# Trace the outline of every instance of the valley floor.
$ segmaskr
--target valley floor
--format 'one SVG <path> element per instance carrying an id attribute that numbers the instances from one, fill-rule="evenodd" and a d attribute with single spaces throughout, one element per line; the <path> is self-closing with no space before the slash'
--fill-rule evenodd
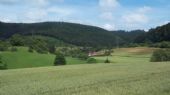
<path id="1" fill-rule="evenodd" d="M 120 49 L 114 50 L 114 53 L 108 59 L 113 63 L 109 64 L 104 64 L 103 62 L 107 57 L 95 57 L 99 63 L 97 64 L 87 64 L 71 65 L 61 66 L 53 67 L 55 66 L 47 67 L 30 68 L 24 69 L 15 69 L 0 71 L 0 95 L 170 95 L 170 62 L 159 62 L 155 63 L 149 62 L 153 49 L 149 48 L 124 48 Z"/>
<path id="2" fill-rule="evenodd" d="M 116 64 L 98 64 L 76 65 L 53 67 L 29 68 L 31 69 L 21 69 L 1 71 L 0 74 L 0 95 L 170 95 L 170 62 L 163 63 L 153 63 L 147 64 L 149 63 L 140 64 L 136 63 Z"/>

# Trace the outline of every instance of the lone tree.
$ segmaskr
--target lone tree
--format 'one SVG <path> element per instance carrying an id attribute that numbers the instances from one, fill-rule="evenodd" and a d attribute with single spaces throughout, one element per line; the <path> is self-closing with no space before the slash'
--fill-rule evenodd
<path id="1" fill-rule="evenodd" d="M 66 61 L 64 55 L 60 53 L 57 53 L 56 56 L 54 63 L 55 66 L 64 65 L 66 65 Z"/>
<path id="2" fill-rule="evenodd" d="M 105 49 L 105 54 L 107 57 L 105 61 L 105 63 L 110 63 L 109 57 L 113 51 L 110 49 L 106 50 Z"/>
<path id="3" fill-rule="evenodd" d="M 110 60 L 108 58 L 103 62 L 106 63 L 110 63 Z"/>

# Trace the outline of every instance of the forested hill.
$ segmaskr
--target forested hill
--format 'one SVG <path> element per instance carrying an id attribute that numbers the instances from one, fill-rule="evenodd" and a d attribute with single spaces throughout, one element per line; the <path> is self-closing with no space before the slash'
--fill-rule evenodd
<path id="1" fill-rule="evenodd" d="M 153 42 L 157 42 L 166 41 L 170 41 L 170 23 L 167 24 L 162 26 L 160 26 L 154 29 L 150 29 L 150 31 L 148 33 L 148 39 L 152 41 Z"/>
<path id="2" fill-rule="evenodd" d="M 5 23 L 1 22 L 0 25 L 0 38 L 8 38 L 12 36 L 14 34 L 31 35 L 40 35 L 45 36 L 52 37 L 65 42 L 68 43 L 80 46 L 114 46 L 115 44 L 115 38 L 116 38 L 114 34 L 108 31 L 98 27 L 91 26 L 78 24 L 62 22 L 51 22 L 33 23 L 29 24 L 21 23 Z"/>
<path id="3" fill-rule="evenodd" d="M 148 42 L 148 41 L 153 43 L 165 41 L 170 41 L 170 23 L 168 23 L 168 24 L 161 26 L 151 29 L 147 32 L 143 34 L 138 36 L 135 40 L 138 44 L 139 43 Z"/>
<path id="4" fill-rule="evenodd" d="M 165 41 L 170 41 L 170 23 L 153 29 L 150 29 L 149 32 L 146 32 L 142 30 L 127 31 L 129 32 L 123 31 L 108 31 L 104 29 L 98 27 L 86 25 L 72 23 L 60 22 L 52 22 L 32 23 L 6 23 L 0 22 L 0 37 L 1 39 L 5 39 L 9 38 L 13 35 L 15 34 L 19 34 L 29 36 L 29 35 L 51 37 L 63 42 L 66 43 L 79 46 L 101 47 L 113 47 L 117 45 L 119 42 L 119 45 L 123 45 L 133 43 L 142 43 L 151 42 L 155 43 Z"/>
<path id="5" fill-rule="evenodd" d="M 139 30 L 127 31 L 123 30 L 120 30 L 116 31 L 111 31 L 113 34 L 119 36 L 122 40 L 123 41 L 126 43 L 131 43 L 135 42 L 135 40 L 137 37 L 146 33 L 144 30 Z"/>

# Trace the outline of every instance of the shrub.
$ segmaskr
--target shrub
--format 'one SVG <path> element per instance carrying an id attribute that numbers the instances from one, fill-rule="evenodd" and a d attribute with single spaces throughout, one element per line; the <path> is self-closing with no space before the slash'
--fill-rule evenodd
<path id="1" fill-rule="evenodd" d="M 8 42 L 2 41 L 0 39 L 0 51 L 7 51 L 10 45 Z"/>
<path id="2" fill-rule="evenodd" d="M 151 47 L 164 48 L 170 48 L 170 42 L 164 41 L 162 42 L 149 45 Z"/>
<path id="3" fill-rule="evenodd" d="M 162 49 L 154 51 L 152 57 L 151 58 L 151 62 L 159 62 L 166 61 L 170 61 L 170 49 Z"/>
<path id="4" fill-rule="evenodd" d="M 11 52 L 16 52 L 17 50 L 17 48 L 16 47 L 12 47 L 11 50 Z"/>
<path id="5" fill-rule="evenodd" d="M 41 54 L 47 54 L 48 53 L 48 49 L 46 41 L 42 39 L 36 38 L 38 39 L 34 39 L 30 40 L 32 41 L 29 46 L 30 50 L 31 52 L 32 50 L 30 49 L 32 49 Z"/>
<path id="6" fill-rule="evenodd" d="M 24 37 L 22 35 L 18 34 L 14 34 L 10 39 L 10 43 L 14 46 L 24 46 Z"/>
<path id="7" fill-rule="evenodd" d="M 170 42 L 165 42 L 165 41 L 161 43 L 160 44 L 160 48 L 170 48 Z"/>
<path id="8" fill-rule="evenodd" d="M 55 54 L 56 50 L 55 45 L 50 45 L 49 44 L 48 49 L 51 54 Z"/>
<path id="9" fill-rule="evenodd" d="M 6 64 L 3 62 L 1 56 L 0 58 L 0 70 L 4 70 L 7 69 L 7 64 Z"/>
<path id="10" fill-rule="evenodd" d="M 33 53 L 34 51 L 33 47 L 31 46 L 29 46 L 28 51 L 29 52 Z"/>
<path id="11" fill-rule="evenodd" d="M 55 66 L 62 65 L 66 65 L 66 61 L 64 55 L 60 53 L 57 53 L 56 56 L 54 63 Z"/>
<path id="12" fill-rule="evenodd" d="M 88 58 L 87 61 L 87 63 L 97 63 L 97 60 L 94 58 Z"/>
<path id="13" fill-rule="evenodd" d="M 77 59 L 78 58 L 82 60 L 87 60 L 88 59 L 88 55 L 84 53 L 81 53 L 77 55 Z"/>

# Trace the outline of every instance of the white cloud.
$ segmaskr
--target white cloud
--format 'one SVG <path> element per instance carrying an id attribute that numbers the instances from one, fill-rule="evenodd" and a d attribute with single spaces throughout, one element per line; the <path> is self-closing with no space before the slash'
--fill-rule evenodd
<path id="1" fill-rule="evenodd" d="M 110 21 L 114 19 L 112 12 L 105 12 L 101 13 L 100 17 L 103 19 L 108 20 Z"/>
<path id="2" fill-rule="evenodd" d="M 55 7 L 51 7 L 47 9 L 47 12 L 52 13 L 53 13 L 63 16 L 67 16 L 72 14 L 76 11 L 74 10 L 69 8 L 65 8 Z"/>
<path id="3" fill-rule="evenodd" d="M 122 17 L 123 19 L 123 21 L 124 19 L 126 23 L 130 24 L 143 23 L 147 23 L 149 19 L 148 18 L 147 16 L 143 14 L 133 13 L 132 14 L 128 14 L 128 15 Z"/>
<path id="4" fill-rule="evenodd" d="M 70 16 L 76 12 L 76 10 L 68 8 L 54 7 L 51 7 L 47 8 L 33 8 L 27 11 L 24 16 L 25 16 L 25 22 L 31 23 L 32 22 L 46 21 L 46 20 L 50 21 L 57 20 L 64 20 L 64 18 L 66 18 Z"/>
<path id="5" fill-rule="evenodd" d="M 118 1 L 119 0 L 99 0 L 99 6 L 101 10 L 101 14 L 99 15 L 103 22 L 106 22 L 106 24 L 102 25 L 102 28 L 109 30 L 115 30 L 115 25 L 113 24 L 109 24 L 113 22 L 114 18 L 114 17 L 113 13 L 116 8 L 120 5 Z"/>
<path id="6" fill-rule="evenodd" d="M 129 13 L 122 16 L 122 18 L 126 24 L 142 24 L 150 22 L 149 21 L 149 16 L 148 18 L 147 13 L 151 11 L 151 8 L 149 7 L 144 6 L 144 7 L 138 9 Z"/>
<path id="7" fill-rule="evenodd" d="M 65 0 L 0 0 L 0 4 L 5 5 L 9 5 L 13 4 L 20 5 L 28 5 L 41 6 L 45 6 L 51 3 L 56 2 L 62 2 Z"/>
<path id="8" fill-rule="evenodd" d="M 165 21 L 159 22 L 158 25 L 160 26 L 170 23 L 170 19 L 169 21 L 167 20 Z"/>
<path id="9" fill-rule="evenodd" d="M 31 2 L 30 3 L 37 6 L 45 6 L 49 4 L 49 0 L 29 0 L 29 2 L 28 1 L 28 0 L 27 1 L 27 3 Z"/>
<path id="10" fill-rule="evenodd" d="M 112 10 L 118 6 L 119 6 L 119 2 L 116 0 L 99 0 L 99 6 L 103 9 L 101 10 L 107 11 L 111 11 Z"/>
<path id="11" fill-rule="evenodd" d="M 147 6 L 145 6 L 143 7 L 138 9 L 137 11 L 141 13 L 146 13 L 152 10 L 152 8 Z"/>
<path id="12" fill-rule="evenodd" d="M 7 4 L 7 5 L 16 3 L 17 2 L 19 1 L 17 0 L 0 0 L 0 4 Z"/>
<path id="13" fill-rule="evenodd" d="M 4 22 L 11 22 L 11 20 L 7 18 L 0 18 L 1 21 Z"/>
<path id="14" fill-rule="evenodd" d="M 30 10 L 25 14 L 26 22 L 34 22 L 43 20 L 45 17 L 45 15 L 46 17 L 48 13 L 47 12 L 47 11 L 40 9 L 32 9 Z"/>
<path id="15" fill-rule="evenodd" d="M 115 30 L 115 25 L 113 24 L 105 24 L 102 26 L 104 29 L 111 30 Z"/>

